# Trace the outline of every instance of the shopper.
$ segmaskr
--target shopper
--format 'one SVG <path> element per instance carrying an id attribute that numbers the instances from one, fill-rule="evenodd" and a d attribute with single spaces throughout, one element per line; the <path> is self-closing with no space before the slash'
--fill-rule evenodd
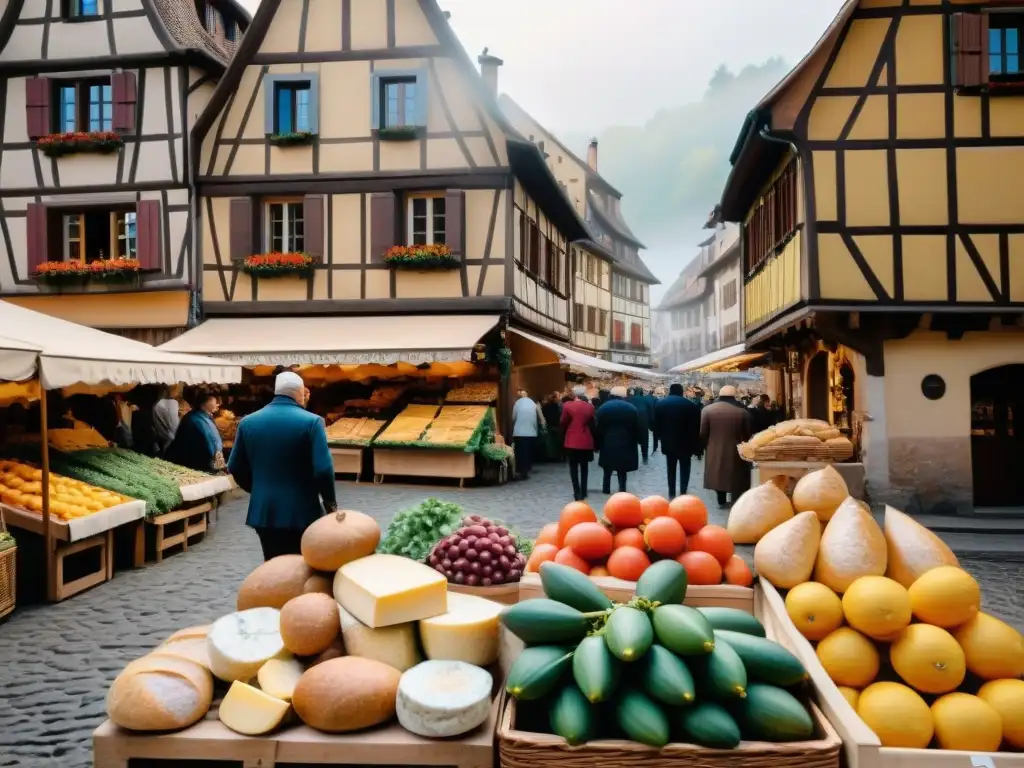
<path id="1" fill-rule="evenodd" d="M 301 554 L 301 537 L 306 528 L 322 516 L 337 510 L 333 459 L 328 446 L 324 420 L 304 409 L 309 396 L 301 378 L 291 371 L 276 376 L 273 400 L 267 406 L 243 418 L 239 423 L 228 467 L 238 485 L 250 494 L 246 524 L 254 529 L 259 537 L 265 561 L 283 554 Z"/>
<path id="2" fill-rule="evenodd" d="M 538 405 L 529 397 L 525 388 L 518 391 L 518 398 L 513 408 L 512 416 L 513 430 L 513 441 L 517 474 L 519 479 L 527 480 L 532 469 L 540 427 L 540 413 Z"/>
<path id="3" fill-rule="evenodd" d="M 652 447 L 652 454 L 658 452 L 659 448 L 659 438 L 654 428 L 656 423 L 654 423 L 655 417 L 656 407 L 659 401 L 658 398 L 652 389 L 648 388 L 644 390 L 644 397 L 648 410 L 649 429 L 650 429 L 653 442 Z"/>
<path id="4" fill-rule="evenodd" d="M 170 388 L 166 386 L 161 386 L 158 395 L 157 401 L 153 408 L 153 425 L 159 445 L 161 454 L 165 453 L 173 441 L 179 425 L 179 404 L 177 400 L 171 397 Z"/>
<path id="5" fill-rule="evenodd" d="M 640 440 L 640 416 L 635 407 L 626 400 L 627 388 L 619 386 L 612 389 L 607 399 L 596 412 L 595 443 L 600 453 L 599 463 L 603 470 L 604 475 L 602 488 L 605 494 L 611 493 L 611 477 L 613 473 L 617 475 L 619 492 L 626 492 L 627 474 L 635 471 L 639 468 L 638 451 Z"/>
<path id="6" fill-rule="evenodd" d="M 545 429 L 545 458 L 550 461 L 562 462 L 563 458 L 562 454 L 563 446 L 562 436 L 560 432 L 560 422 L 562 410 L 561 396 L 560 392 L 553 392 L 547 396 L 541 408 Z"/>
<path id="7" fill-rule="evenodd" d="M 167 461 L 200 471 L 212 473 L 224 468 L 223 443 L 213 417 L 219 408 L 218 400 L 212 392 L 199 391 L 192 394 L 188 399 L 191 409 L 180 422 L 174 439 L 166 453 Z"/>
<path id="8" fill-rule="evenodd" d="M 775 416 L 769 408 L 770 399 L 767 394 L 762 394 L 758 398 L 754 407 L 750 409 L 752 421 L 752 430 L 755 434 L 769 428 L 775 424 Z"/>
<path id="9" fill-rule="evenodd" d="M 157 457 L 161 452 L 161 447 L 155 429 L 154 410 L 158 392 L 151 387 L 138 387 L 134 392 L 136 409 L 132 417 L 130 426 L 133 449 L 137 452 L 150 457 Z"/>
<path id="10" fill-rule="evenodd" d="M 727 504 L 727 494 L 731 494 L 733 502 L 745 491 L 750 488 L 750 465 L 740 457 L 736 446 L 752 437 L 751 413 L 737 401 L 735 387 L 727 385 L 721 389 L 717 400 L 703 409 L 701 416 L 700 439 L 706 452 L 704 472 L 704 488 L 716 491 L 720 508 L 725 508 Z"/>
<path id="11" fill-rule="evenodd" d="M 640 387 L 637 387 L 632 390 L 632 395 L 628 398 L 628 402 L 636 408 L 639 420 L 639 427 L 638 440 L 644 465 L 647 465 L 649 461 L 649 431 L 651 419 L 654 415 L 649 412 L 649 406 Z"/>
<path id="12" fill-rule="evenodd" d="M 564 447 L 568 460 L 575 501 L 581 501 L 588 497 L 588 478 L 589 464 L 593 461 L 594 443 L 593 431 L 595 412 L 593 407 L 586 399 L 584 387 L 574 388 L 572 399 L 563 406 L 559 427 L 564 434 Z"/>
<path id="13" fill-rule="evenodd" d="M 662 451 L 666 460 L 668 490 L 670 499 L 676 497 L 678 472 L 678 490 L 680 494 L 687 494 L 690 476 L 692 457 L 701 455 L 700 431 L 701 427 L 701 408 L 683 395 L 683 388 L 680 383 L 671 384 L 668 396 L 659 401 L 655 409 L 654 428 L 655 440 L 660 438 Z"/>

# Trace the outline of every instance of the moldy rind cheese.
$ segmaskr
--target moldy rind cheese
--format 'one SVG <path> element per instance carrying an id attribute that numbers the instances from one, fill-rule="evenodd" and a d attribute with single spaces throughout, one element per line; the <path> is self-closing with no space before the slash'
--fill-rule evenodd
<path id="1" fill-rule="evenodd" d="M 370 556 L 348 563 L 338 570 L 334 584 L 335 599 L 358 620 L 370 628 L 376 628 L 406 623 L 436 616 L 447 611 L 447 583 L 444 575 L 425 565 L 400 556 L 380 554 Z"/>
<path id="2" fill-rule="evenodd" d="M 433 660 L 447 660 L 460 661 L 482 667 L 495 663 L 499 654 L 500 628 L 499 618 L 503 605 L 480 597 L 452 592 L 448 594 L 448 612 L 419 622 L 420 637 L 427 658 Z"/>

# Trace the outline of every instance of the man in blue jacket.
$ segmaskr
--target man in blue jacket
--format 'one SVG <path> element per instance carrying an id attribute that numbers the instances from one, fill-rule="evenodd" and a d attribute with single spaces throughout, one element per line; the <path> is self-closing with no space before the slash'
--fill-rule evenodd
<path id="1" fill-rule="evenodd" d="M 701 408 L 683 395 L 682 384 L 675 383 L 670 386 L 669 394 L 656 405 L 654 422 L 656 435 L 660 438 L 662 451 L 666 461 L 669 499 L 676 497 L 678 479 L 678 490 L 681 495 L 687 493 L 691 469 L 692 457 L 700 454 L 702 450 L 700 437 L 701 419 Z"/>
<path id="2" fill-rule="evenodd" d="M 324 420 L 305 410 L 307 392 L 301 378 L 291 371 L 277 375 L 273 401 L 260 410 L 243 418 L 239 424 L 228 467 L 239 486 L 250 494 L 246 524 L 255 529 L 259 537 L 265 560 L 284 554 L 301 554 L 300 543 L 304 530 L 323 515 L 334 512 L 337 508 L 333 460 L 328 447 Z"/>

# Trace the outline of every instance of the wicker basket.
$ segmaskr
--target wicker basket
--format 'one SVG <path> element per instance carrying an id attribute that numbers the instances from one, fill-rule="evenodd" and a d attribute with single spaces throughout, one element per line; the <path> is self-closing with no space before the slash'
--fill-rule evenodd
<path id="1" fill-rule="evenodd" d="M 14 611 L 16 601 L 16 559 L 17 547 L 15 546 L 0 552 L 0 619 Z M 0 532 L 7 532 L 6 524 L 0 512 Z"/>

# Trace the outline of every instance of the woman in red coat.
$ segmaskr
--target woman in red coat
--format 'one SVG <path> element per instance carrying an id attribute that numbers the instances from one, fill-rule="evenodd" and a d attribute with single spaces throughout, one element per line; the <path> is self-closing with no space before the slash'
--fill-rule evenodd
<path id="1" fill-rule="evenodd" d="M 595 416 L 595 409 L 585 398 L 583 387 L 575 387 L 572 400 L 564 404 L 560 421 L 560 426 L 564 436 L 564 448 L 568 459 L 575 500 L 580 501 L 587 497 L 588 489 L 588 465 L 593 460 L 594 446 L 594 439 L 591 431 Z"/>

